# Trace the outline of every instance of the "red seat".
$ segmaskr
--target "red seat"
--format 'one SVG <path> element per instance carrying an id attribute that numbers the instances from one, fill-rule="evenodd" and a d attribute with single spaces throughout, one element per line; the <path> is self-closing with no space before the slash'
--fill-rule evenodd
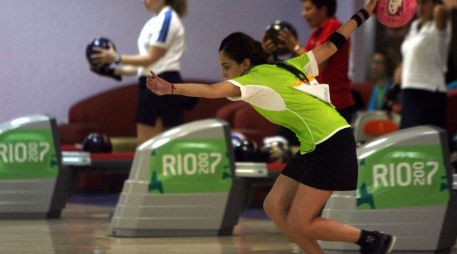
<path id="1" fill-rule="evenodd" d="M 399 125 L 392 121 L 387 119 L 374 119 L 376 120 L 371 120 L 365 123 L 363 127 L 364 132 L 368 135 L 374 137 L 380 136 L 386 134 L 396 131 L 399 129 Z"/>

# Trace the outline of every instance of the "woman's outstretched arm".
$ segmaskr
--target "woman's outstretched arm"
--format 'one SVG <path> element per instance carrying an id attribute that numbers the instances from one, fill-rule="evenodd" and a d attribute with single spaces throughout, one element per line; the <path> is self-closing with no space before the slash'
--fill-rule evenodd
<path id="1" fill-rule="evenodd" d="M 319 65 L 324 62 L 334 54 L 337 52 L 338 48 L 334 41 L 331 40 L 331 36 L 336 37 L 337 42 L 343 42 L 343 45 L 346 39 L 348 39 L 352 32 L 355 31 L 358 26 L 357 17 L 358 15 L 359 19 L 362 23 L 366 21 L 366 17 L 359 11 L 350 19 L 338 29 L 335 33 L 331 35 L 327 41 L 314 49 L 312 51 L 316 60 Z M 368 18 L 374 15 L 374 10 L 376 6 L 377 0 L 368 0 L 362 10 L 365 10 L 368 15 L 367 19 Z M 341 34 L 344 38 L 340 37 Z"/>
<path id="2" fill-rule="evenodd" d="M 158 95 L 168 95 L 172 94 L 181 95 L 192 97 L 213 98 L 236 97 L 241 96 L 241 92 L 240 88 L 227 81 L 225 81 L 209 85 L 210 84 L 192 83 L 178 83 L 174 84 L 167 81 L 159 77 L 152 73 L 147 79 L 146 85 L 149 90 Z"/>

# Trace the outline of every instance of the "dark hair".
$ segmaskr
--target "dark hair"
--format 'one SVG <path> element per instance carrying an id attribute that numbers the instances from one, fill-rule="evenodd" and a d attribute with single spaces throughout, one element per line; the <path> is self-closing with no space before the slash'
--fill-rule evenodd
<path id="1" fill-rule="evenodd" d="M 320 9 L 323 7 L 327 7 L 327 15 L 328 17 L 332 17 L 335 16 L 337 5 L 336 0 L 309 0 L 317 7 L 315 8 Z M 305 0 L 301 0 L 303 1 Z"/>
<path id="2" fill-rule="evenodd" d="M 246 58 L 250 60 L 253 66 L 267 63 L 267 56 L 263 50 L 260 43 L 248 35 L 244 33 L 240 32 L 234 32 L 229 35 L 223 39 L 221 43 L 219 48 L 219 52 L 222 51 L 228 55 L 230 59 L 234 60 L 236 63 L 240 64 Z"/>
<path id="3" fill-rule="evenodd" d="M 395 70 L 399 64 L 399 58 L 395 52 L 393 50 L 389 49 L 378 49 L 380 50 L 376 50 L 373 55 L 379 54 L 383 56 L 384 58 L 384 63 L 386 71 L 386 75 L 389 77 L 393 77 Z"/>
<path id="4" fill-rule="evenodd" d="M 280 63 L 275 63 L 275 65 L 283 69 L 288 71 L 298 78 L 300 80 L 304 82 L 309 83 L 309 79 L 307 77 L 302 71 L 295 67 L 287 63 L 283 62 L 278 62 Z"/>
<path id="5" fill-rule="evenodd" d="M 184 17 L 187 13 L 187 0 L 166 0 L 166 4 L 170 6 L 180 17 Z"/>

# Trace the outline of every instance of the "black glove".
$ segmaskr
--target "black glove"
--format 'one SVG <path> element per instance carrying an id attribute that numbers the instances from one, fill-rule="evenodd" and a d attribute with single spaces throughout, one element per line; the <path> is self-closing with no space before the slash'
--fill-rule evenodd
<path id="1" fill-rule="evenodd" d="M 112 78 L 118 81 L 122 81 L 122 77 L 120 75 L 116 75 L 115 72 L 115 68 L 110 66 L 111 65 L 105 65 L 100 67 L 96 67 L 91 65 L 90 70 L 91 68 L 91 71 L 101 76 L 104 76 Z"/>

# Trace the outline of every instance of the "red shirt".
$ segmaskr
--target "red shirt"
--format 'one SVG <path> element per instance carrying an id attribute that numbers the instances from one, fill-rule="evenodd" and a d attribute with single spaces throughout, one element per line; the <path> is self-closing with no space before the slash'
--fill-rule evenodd
<path id="1" fill-rule="evenodd" d="M 348 76 L 349 64 L 349 60 L 350 40 L 348 39 L 347 43 L 341 48 L 328 60 L 327 65 L 324 70 L 319 70 L 319 76 L 315 78 L 322 84 L 328 84 L 330 88 L 330 94 L 332 103 L 338 110 L 349 107 L 355 104 L 351 90 L 351 81 Z M 304 48 L 308 52 L 326 41 L 328 37 L 342 25 L 335 17 L 331 17 L 324 22 L 321 27 L 317 28 L 310 36 L 307 43 Z"/>

